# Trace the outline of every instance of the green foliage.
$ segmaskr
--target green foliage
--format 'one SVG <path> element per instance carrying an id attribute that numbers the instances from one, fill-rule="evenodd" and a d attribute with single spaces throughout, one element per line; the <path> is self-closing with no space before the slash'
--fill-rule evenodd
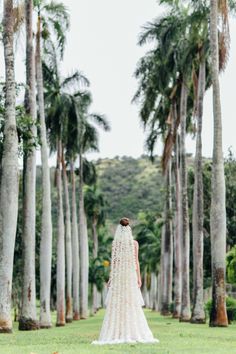
<path id="1" fill-rule="evenodd" d="M 135 72 L 135 76 L 138 81 L 138 89 L 134 97 L 134 101 L 139 102 L 140 106 L 139 114 L 142 122 L 147 129 L 146 146 L 152 157 L 156 145 L 159 139 L 164 142 L 163 159 L 163 167 L 166 168 L 166 164 L 170 157 L 176 138 L 177 130 L 179 123 L 175 112 L 179 112 L 180 106 L 181 86 L 184 81 L 188 88 L 187 109 L 187 117 L 186 121 L 187 131 L 191 133 L 195 132 L 193 119 L 196 102 L 196 91 L 192 77 L 197 75 L 200 63 L 204 61 L 206 64 L 206 88 L 210 87 L 211 83 L 210 57 L 209 52 L 210 45 L 209 36 L 209 18 L 208 14 L 209 10 L 207 6 L 195 6 L 191 3 L 192 6 L 185 6 L 184 1 L 172 0 L 160 2 L 170 5 L 165 13 L 143 26 L 143 30 L 140 36 L 139 43 L 142 46 L 148 42 L 152 42 L 154 48 L 146 53 L 139 61 Z"/>
<path id="2" fill-rule="evenodd" d="M 97 228 L 98 227 L 105 224 L 105 214 L 104 209 L 106 204 L 102 194 L 98 189 L 96 185 L 90 187 L 86 187 L 84 197 L 85 210 L 90 224 L 96 223 Z"/>
<path id="3" fill-rule="evenodd" d="M 226 258 L 227 274 L 227 279 L 229 283 L 231 283 L 236 284 L 236 244 L 227 254 Z"/>
<path id="4" fill-rule="evenodd" d="M 83 181 L 87 186 L 91 186 L 95 184 L 96 184 L 97 179 L 97 175 L 96 168 L 93 162 L 89 161 L 85 158 L 83 158 Z M 79 175 L 80 168 L 77 168 L 75 171 L 76 175 Z"/>
<path id="5" fill-rule="evenodd" d="M 44 47 L 47 47 L 48 42 L 56 42 L 56 47 L 58 48 L 61 58 L 63 57 L 66 39 L 66 35 L 70 25 L 70 19 L 68 11 L 66 7 L 62 2 L 58 2 L 53 0 L 49 1 L 39 0 L 34 0 L 33 3 L 39 17 L 42 23 L 41 36 L 44 42 Z"/>
<path id="6" fill-rule="evenodd" d="M 113 238 L 108 231 L 108 228 L 105 226 L 98 229 L 98 256 L 95 260 L 92 256 L 93 243 L 91 235 L 91 230 L 90 228 L 89 247 L 90 252 L 89 271 L 89 282 L 92 284 L 96 284 L 98 290 L 100 291 L 103 289 L 104 283 L 108 282 L 110 272 L 111 252 L 111 247 Z"/>
<path id="7" fill-rule="evenodd" d="M 39 140 L 38 136 L 35 136 L 32 132 L 33 127 L 36 125 L 37 128 L 39 128 L 39 124 L 38 122 L 33 120 L 31 116 L 25 114 L 25 110 L 23 106 L 19 106 L 17 111 L 16 112 L 18 113 L 16 118 L 17 120 L 17 129 L 19 141 L 19 154 L 22 155 L 26 155 L 30 153 L 33 149 L 39 147 Z"/>
<path id="8" fill-rule="evenodd" d="M 32 128 L 35 124 L 35 123 L 32 119 L 32 117 L 26 114 L 24 104 L 18 104 L 15 109 L 17 129 L 18 139 L 18 152 L 19 156 L 23 156 L 23 154 L 29 153 L 32 149 L 39 146 L 39 141 L 38 137 L 33 136 L 32 132 Z M 4 131 L 5 109 L 5 82 L 1 82 L 0 85 L 0 161 L 2 156 L 3 150 Z M 16 90 L 16 98 L 22 93 L 22 88 L 24 88 L 23 84 L 17 83 L 15 88 Z M 38 123 L 36 122 L 36 127 L 39 127 Z"/>
<path id="9" fill-rule="evenodd" d="M 161 236 L 162 224 L 163 224 L 162 220 L 158 219 L 156 213 L 150 212 L 141 212 L 138 216 L 138 224 L 134 228 L 134 232 L 136 239 L 139 243 L 139 257 L 141 273 L 145 271 L 149 273 L 152 272 L 157 272 L 160 261 L 161 251 Z"/>
<path id="10" fill-rule="evenodd" d="M 227 229 L 227 244 L 231 247 L 233 247 L 236 243 L 236 213 L 235 209 L 236 193 L 236 161 L 235 157 L 232 152 L 229 148 L 228 156 L 225 162 L 225 170 L 226 192 L 226 205 L 227 221 L 226 219 L 227 225 L 226 223 Z"/>
<path id="11" fill-rule="evenodd" d="M 96 284 L 97 289 L 101 292 L 103 290 L 104 282 L 107 282 L 109 278 L 109 275 L 110 267 L 103 265 L 106 264 L 107 260 L 104 261 L 102 258 L 97 258 L 95 259 L 90 259 L 89 266 L 89 280 L 90 284 Z"/>
<path id="12" fill-rule="evenodd" d="M 97 160 L 96 165 L 98 180 L 98 186 L 107 202 L 105 209 L 107 217 L 113 224 L 116 224 L 121 217 L 126 216 L 136 221 L 139 213 L 147 211 L 158 213 L 162 211 L 163 202 L 162 183 L 163 178 L 160 168 L 160 162 L 159 158 L 153 165 L 147 156 L 144 156 L 137 159 L 131 157 L 127 157 L 108 159 L 101 159 Z"/>

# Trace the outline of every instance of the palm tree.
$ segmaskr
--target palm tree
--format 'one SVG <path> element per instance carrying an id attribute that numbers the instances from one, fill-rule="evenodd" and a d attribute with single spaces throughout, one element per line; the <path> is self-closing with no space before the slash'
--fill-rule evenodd
<path id="1" fill-rule="evenodd" d="M 88 110 L 91 103 L 91 97 L 85 94 L 81 98 L 78 109 L 80 113 L 79 130 L 79 200 L 79 228 L 80 262 L 80 315 L 81 319 L 86 319 L 88 315 L 88 291 L 89 269 L 88 235 L 87 226 L 87 220 L 84 205 L 84 193 L 83 189 L 84 181 L 84 175 L 83 171 L 84 165 L 84 161 L 83 156 L 86 151 L 93 150 L 98 150 L 98 137 L 96 128 L 92 125 L 91 121 L 96 123 L 106 131 L 110 129 L 109 125 L 104 116 L 97 114 L 90 114 Z"/>
<path id="2" fill-rule="evenodd" d="M 180 180 L 179 157 L 179 134 L 177 134 L 174 149 L 175 158 L 174 163 L 175 188 L 175 195 L 174 200 L 175 204 L 174 237 L 174 301 L 173 318 L 180 318 L 181 306 L 182 284 L 182 269 L 181 250 L 180 252 L 181 246 L 181 237 L 180 220 L 181 222 L 180 213 Z M 175 113 L 175 115 L 175 121 L 177 118 Z"/>
<path id="3" fill-rule="evenodd" d="M 49 130 L 51 149 L 53 151 L 57 150 L 57 180 L 58 202 L 58 226 L 57 255 L 57 326 L 65 325 L 65 296 L 64 292 L 65 288 L 65 270 L 64 219 L 62 196 L 61 165 L 64 152 L 64 147 L 68 148 L 68 137 L 71 132 L 69 126 L 76 126 L 76 132 L 78 129 L 78 101 L 81 95 L 80 89 L 70 94 L 70 89 L 81 83 L 85 85 L 89 84 L 88 80 L 81 74 L 77 71 L 72 75 L 62 80 L 59 73 L 57 58 L 57 52 L 52 43 L 50 43 L 50 50 L 47 56 L 48 66 L 45 62 L 43 65 L 46 93 L 47 125 Z M 69 296 L 71 299 L 71 259 L 70 252 L 67 252 L 67 256 L 69 268 L 67 274 L 67 285 L 69 285 Z M 67 232 L 67 244 L 70 244 L 69 238 L 71 238 Z M 70 321 L 72 316 L 70 311 L 68 311 Z M 68 208 L 67 211 L 67 220 L 69 223 L 68 216 Z M 67 197 L 67 208 L 69 206 Z M 78 139 L 74 139 L 76 144 Z M 71 304 L 71 300 L 66 303 Z M 64 186 L 67 188 L 67 184 Z M 70 245 L 67 249 L 71 247 Z"/>
<path id="4" fill-rule="evenodd" d="M 33 139 L 35 139 L 37 134 L 36 125 L 36 104 L 35 81 L 35 62 L 34 58 L 32 18 L 33 14 L 33 0 L 25 0 L 26 35 L 26 79 L 25 104 L 26 112 L 32 119 L 31 131 L 32 137 L 32 143 L 29 149 L 25 150 L 24 157 L 23 184 L 24 184 L 23 205 L 23 251 L 24 259 L 22 304 L 21 315 L 19 319 L 19 330 L 33 330 L 39 328 L 38 322 L 36 318 L 36 302 L 35 279 L 35 199 L 36 177 L 36 149 Z"/>
<path id="5" fill-rule="evenodd" d="M 193 209 L 192 221 L 193 229 L 193 276 L 194 292 L 193 307 L 191 321 L 193 323 L 205 323 L 205 314 L 203 300 L 203 217 L 204 219 L 203 210 L 203 186 L 202 163 L 202 143 L 201 138 L 202 126 L 203 104 L 205 89 L 206 65 L 204 56 L 200 62 L 198 84 L 197 116 L 197 139 L 196 143 L 195 166 L 194 186 Z"/>
<path id="6" fill-rule="evenodd" d="M 13 4 L 13 0 L 4 0 L 3 28 L 3 36 L 5 67 L 5 78 L 6 84 L 4 132 L 3 153 L 1 161 L 0 210 L 0 290 L 0 333 L 12 333 L 11 304 L 13 263 L 18 207 L 18 141 L 16 125 L 15 108 L 15 94 L 14 59 L 13 45 L 14 27 Z"/>
<path id="7" fill-rule="evenodd" d="M 180 114 L 180 179 L 180 191 L 181 219 L 182 246 L 182 291 L 181 308 L 180 321 L 189 321 L 191 316 L 190 309 L 190 299 L 189 276 L 189 250 L 190 245 L 189 236 L 189 222 L 187 184 L 187 177 L 186 154 L 185 142 L 186 138 L 186 128 L 187 106 L 187 98 L 188 94 L 186 82 L 184 77 L 181 86 L 181 91 Z"/>
<path id="8" fill-rule="evenodd" d="M 62 175 L 61 170 L 62 150 L 61 135 L 59 134 L 57 138 L 57 160 L 56 175 L 57 197 L 58 216 L 57 225 L 57 319 L 56 326 L 64 326 L 65 324 L 65 263 L 65 240 L 64 236 L 65 232 L 64 219 L 62 188 Z"/>
<path id="9" fill-rule="evenodd" d="M 83 113 L 81 110 L 81 101 L 86 102 L 91 100 L 89 92 L 78 92 L 73 96 L 72 94 L 71 98 L 70 107 L 68 113 L 68 130 L 65 138 L 66 148 L 66 154 L 73 167 L 74 161 L 78 152 L 80 148 L 80 138 L 81 134 L 80 129 L 83 125 L 80 120 L 83 119 Z M 75 288 L 79 285 L 79 267 L 80 269 L 79 260 L 79 250 L 73 250 L 74 260 L 70 261 L 71 257 L 69 255 L 69 244 L 71 244 L 68 237 L 69 233 L 68 231 L 67 233 L 67 297 L 67 305 L 69 305 L 69 300 L 71 289 L 71 275 L 72 265 L 74 269 L 73 274 L 74 280 L 73 291 L 75 299 L 74 313 L 74 317 L 78 319 L 80 312 L 78 301 L 79 299 L 78 297 L 79 287 Z M 73 230 L 72 241 L 76 248 L 78 247 L 78 236 L 76 206 L 75 185 L 75 181 L 74 179 L 72 188 L 73 214 Z M 66 220 L 67 226 L 70 222 L 68 214 Z M 66 204 L 67 204 L 67 209 L 69 209 L 69 199 Z M 70 306 L 67 307 L 67 314 L 70 309 Z M 73 180 L 74 178 L 73 174 L 72 176 Z M 74 170 L 72 172 L 74 175 Z M 70 315 L 72 318 L 72 313 Z M 68 195 L 68 192 L 65 194 Z"/>
<path id="10" fill-rule="evenodd" d="M 78 320 L 80 316 L 79 313 L 80 309 L 79 308 L 79 263 L 80 265 L 79 258 L 79 250 L 78 229 L 77 214 L 76 191 L 76 187 L 74 167 L 74 162 L 75 161 L 71 160 L 71 173 L 72 195 L 72 202 L 71 207 L 72 219 L 71 223 L 72 229 L 72 235 L 71 233 L 72 241 L 72 281 L 73 303 L 73 320 Z"/>
<path id="11" fill-rule="evenodd" d="M 169 88 L 169 73 L 164 72 L 167 70 L 168 64 L 166 64 L 166 67 L 161 69 L 163 60 L 162 49 L 158 49 L 148 53 L 147 57 L 142 59 L 136 73 L 138 77 L 142 76 L 140 83 L 140 93 L 142 93 L 144 97 L 140 113 L 141 118 L 145 125 L 149 128 L 150 132 L 147 137 L 146 142 L 147 147 L 152 156 L 154 148 L 160 136 L 163 141 L 170 130 L 167 117 L 171 116 L 170 115 L 171 100 L 169 98 L 171 91 Z M 172 285 L 173 242 L 172 225 L 171 215 L 172 215 L 171 207 L 170 188 L 170 167 L 166 173 L 165 184 L 166 193 L 165 220 L 163 227 L 162 237 L 161 276 L 160 274 L 161 280 L 160 308 L 162 314 L 167 314 L 169 311 L 169 306 L 171 301 Z M 141 38 L 141 44 L 150 28 L 146 28 L 146 31 Z M 156 78 L 160 74 L 159 79 Z M 156 79 L 159 84 L 156 84 Z"/>
<path id="12" fill-rule="evenodd" d="M 103 196 L 99 190 L 98 190 L 96 185 L 86 188 L 85 199 L 85 206 L 86 214 L 90 223 L 92 227 L 93 245 L 93 258 L 95 261 L 98 256 L 98 230 L 99 226 L 103 225 L 105 221 L 104 209 L 105 203 Z M 98 306 L 98 292 L 96 284 L 93 284 L 92 292 L 93 298 L 93 307 L 92 311 L 94 315 L 97 312 Z"/>
<path id="13" fill-rule="evenodd" d="M 158 299 L 161 295 L 160 288 L 158 283 L 158 279 L 160 274 L 161 248 L 161 233 L 163 229 L 163 224 L 154 213 L 140 213 L 138 219 L 138 224 L 134 228 L 134 233 L 139 244 L 140 266 L 142 276 L 144 279 L 144 284 L 143 288 L 145 297 L 146 286 L 145 282 L 147 278 L 147 275 L 149 275 L 151 279 L 150 290 L 150 301 L 149 306 L 154 310 L 159 310 L 161 306 L 158 306 Z"/>
<path id="14" fill-rule="evenodd" d="M 165 170 L 171 157 L 173 146 L 177 144 L 175 148 L 175 169 L 176 191 L 175 201 L 176 207 L 175 248 L 175 299 L 176 309 L 173 317 L 180 317 L 180 290 L 182 281 L 184 287 L 182 303 L 182 320 L 190 320 L 189 273 L 189 230 L 187 192 L 187 179 L 185 146 L 186 124 L 187 116 L 191 114 L 195 107 L 192 103 L 187 105 L 187 95 L 191 97 L 196 90 L 196 84 L 191 82 L 191 71 L 195 72 L 195 66 L 206 65 L 208 52 L 207 21 L 207 12 L 206 7 L 198 3 L 192 12 L 181 7 L 179 2 L 164 1 L 172 4 L 173 8 L 168 15 L 146 26 L 142 41 L 148 38 L 153 39 L 157 38 L 159 51 L 153 53 L 156 60 L 154 65 L 150 59 L 140 66 L 139 71 L 144 78 L 141 83 L 141 91 L 147 92 L 143 107 L 143 113 L 152 117 L 152 110 L 158 110 L 159 106 L 155 106 L 155 100 L 158 96 L 159 91 L 170 97 L 170 112 L 167 120 L 174 120 L 174 127 L 166 134 L 163 158 L 163 166 Z M 198 304 L 193 308 L 203 309 L 203 303 L 202 298 L 199 294 L 203 292 L 202 284 L 203 268 L 201 260 L 203 256 L 202 233 L 195 228 L 194 235 L 194 243 L 196 241 L 198 255 L 193 256 L 197 263 L 197 272 L 194 272 L 194 288 L 199 293 L 194 297 Z M 198 129 L 198 152 L 196 159 L 197 174 L 200 180 L 202 175 L 201 166 L 201 152 L 199 148 L 199 142 L 201 138 L 201 130 Z M 200 199 L 197 205 L 202 203 L 202 195 L 200 189 L 200 183 L 196 183 L 195 198 Z M 202 220 L 201 207 L 197 209 L 193 220 Z M 199 115 L 202 111 L 203 98 L 198 100 L 196 98 Z M 169 80 L 165 85 L 172 88 L 170 92 L 163 89 L 166 76 Z M 154 134 L 150 136 L 152 145 L 155 137 L 154 124 L 152 122 L 151 128 Z M 179 141 L 177 131 L 179 124 L 181 125 L 181 138 Z M 183 256 L 180 255 L 180 234 L 182 237 L 182 246 Z M 155 116 L 160 115 L 160 108 L 150 121 L 155 121 Z M 183 260 L 184 274 L 181 269 L 180 257 Z M 179 151 L 183 151 L 180 157 L 180 177 L 179 174 Z M 158 69 L 158 78 L 153 70 L 152 66 Z M 201 88 L 204 83 L 201 74 L 200 82 Z M 156 84 L 157 80 L 161 81 L 161 86 Z M 163 70 L 165 78 L 161 79 Z M 165 72 L 167 66 L 170 72 Z M 181 273 L 183 280 L 179 281 Z M 159 56 L 163 51 L 164 57 Z M 158 60 L 160 65 L 155 65 Z M 201 57 L 201 63 L 198 62 Z"/>
<path id="15" fill-rule="evenodd" d="M 192 221 L 193 255 L 193 305 L 192 310 L 191 323 L 205 323 L 205 315 L 203 299 L 203 222 L 204 218 L 203 211 L 203 189 L 202 150 L 202 127 L 203 105 L 205 92 L 211 83 L 209 72 L 209 48 L 208 25 L 208 9 L 201 1 L 197 4 L 193 4 L 194 8 L 189 20 L 190 28 L 190 41 L 192 44 L 193 53 L 195 53 L 192 65 L 193 105 L 193 114 L 196 120 L 196 148 L 194 168 L 194 187 Z M 198 76 L 195 71 L 196 67 L 198 71 Z"/>
<path id="16" fill-rule="evenodd" d="M 161 301 L 161 306 L 160 311 L 162 315 L 169 315 L 170 307 L 172 300 L 172 284 L 173 262 L 173 238 L 172 221 L 172 217 L 171 213 L 172 211 L 171 180 L 171 159 L 169 165 L 166 172 L 165 181 L 166 194 L 165 201 L 165 212 L 163 230 L 162 236 L 161 269 L 162 281 L 161 288 L 162 286 Z"/>
<path id="17" fill-rule="evenodd" d="M 182 246 L 175 249 L 181 250 L 182 256 L 182 266 L 185 270 L 183 274 L 180 269 L 177 273 L 182 274 L 183 289 L 181 305 L 182 309 L 182 319 L 186 320 L 190 319 L 189 273 L 189 242 L 188 213 L 185 144 L 187 105 L 187 85 L 188 77 L 186 71 L 189 59 L 189 51 L 185 47 L 187 42 L 185 37 L 187 16 L 186 10 L 171 12 L 166 16 L 146 25 L 140 40 L 140 45 L 151 39 L 156 41 L 156 45 L 155 49 L 149 52 L 146 57 L 142 58 L 135 75 L 140 79 L 140 85 L 136 97 L 143 95 L 142 106 L 140 114 L 144 124 L 150 126 L 150 134 L 147 139 L 149 148 L 152 151 L 160 134 L 165 138 L 165 145 L 163 155 L 163 167 L 165 172 L 172 153 L 173 146 L 176 140 L 177 130 L 180 122 L 182 129 L 182 139 L 180 139 L 180 154 L 182 151 L 180 162 L 181 175 L 180 182 L 180 197 L 184 192 L 184 197 L 180 201 L 180 208 L 178 211 L 180 214 L 181 226 Z M 174 102 L 177 102 L 178 118 L 174 121 L 174 126 L 167 129 L 169 121 L 173 121 L 173 112 Z M 161 275 L 165 278 L 167 272 Z M 180 267 L 180 262 L 175 264 Z M 162 283 L 168 283 L 164 279 Z M 180 278 L 174 278 L 178 281 Z"/>
<path id="18" fill-rule="evenodd" d="M 197 138 L 195 164 L 195 184 L 194 191 L 193 214 L 193 231 L 194 253 L 194 300 L 192 318 L 193 323 L 205 323 L 205 315 L 203 309 L 203 269 L 202 265 L 203 253 L 203 232 L 202 234 L 203 214 L 202 178 L 201 155 L 201 133 L 203 102 L 205 79 L 209 55 L 209 42 L 210 38 L 208 31 L 209 8 L 205 1 L 189 1 L 193 9 L 190 22 L 192 28 L 193 38 L 195 42 L 196 49 L 195 50 L 199 68 L 198 88 L 196 105 L 197 111 Z M 219 7 L 221 14 L 221 20 L 222 28 L 214 28 L 218 33 L 218 39 L 217 48 L 213 46 L 215 56 L 218 55 L 218 69 L 221 70 L 225 68 L 228 55 L 228 25 L 227 16 L 228 10 L 226 1 L 219 1 Z M 235 11 L 235 3 L 229 0 L 228 4 L 231 11 Z M 217 86 L 215 92 L 219 94 Z M 212 207 L 216 202 L 212 201 Z M 172 3 L 172 1 L 162 1 Z M 179 5 L 179 1 L 176 1 L 177 5 Z M 217 37 L 215 33 L 215 42 Z M 218 72 L 216 76 L 218 81 Z M 221 150 L 221 144 L 218 149 Z M 218 7 L 215 2 L 214 6 Z M 213 64 L 217 66 L 217 62 Z M 214 9 L 217 13 L 217 8 Z M 213 42 L 211 37 L 211 44 Z M 217 21 L 215 20 L 214 26 Z M 223 219 L 223 214 L 221 214 Z M 209 69 L 208 74 L 209 77 Z"/>
<path id="19" fill-rule="evenodd" d="M 70 107 L 68 113 L 68 125 L 65 144 L 66 157 L 66 161 L 70 164 L 71 188 L 72 192 L 71 199 L 71 224 L 69 215 L 70 213 L 70 205 L 68 199 L 66 209 L 68 210 L 66 224 L 71 226 L 71 233 L 69 231 L 69 227 L 67 233 L 68 237 L 71 234 L 71 243 L 68 238 L 67 247 L 67 269 L 72 268 L 72 284 L 73 306 L 73 319 L 78 321 L 80 317 L 79 300 L 79 245 L 78 230 L 77 213 L 76 190 L 75 171 L 74 166 L 78 151 L 78 121 L 77 98 L 71 95 Z M 71 272 L 67 270 L 67 299 L 71 298 L 70 297 L 71 287 L 70 283 L 71 281 Z M 69 304 L 71 303 L 67 300 L 67 314 L 71 311 Z M 70 260 L 70 250 L 72 247 L 72 263 Z M 65 171 L 64 172 L 64 176 L 67 178 Z M 66 191 L 65 189 L 65 194 L 70 194 Z M 80 92 L 79 96 L 82 94 Z M 69 245 L 71 244 L 71 248 Z"/>
<path id="20" fill-rule="evenodd" d="M 66 255 L 66 277 L 67 281 L 66 292 L 67 290 L 66 297 L 66 322 L 68 323 L 72 322 L 73 318 L 72 301 L 72 252 L 71 229 L 71 213 L 69 196 L 68 181 L 66 165 L 64 155 L 64 146 L 62 149 L 62 170 L 64 187 L 65 205 L 65 233 Z"/>
<path id="21" fill-rule="evenodd" d="M 219 74 L 219 61 L 218 26 L 219 11 L 218 4 L 221 5 L 221 9 L 223 9 L 222 16 L 223 28 L 222 35 L 226 38 L 228 34 L 227 9 L 227 1 L 223 1 L 211 0 L 210 5 L 210 38 L 212 67 L 213 97 L 214 126 L 213 149 L 212 182 L 211 205 L 211 214 L 210 218 L 211 236 L 212 271 L 212 299 L 213 297 L 212 309 L 210 317 L 210 326 L 227 326 L 228 324 L 225 301 L 225 269 L 226 247 L 226 220 L 225 197 L 225 188 L 224 165 L 222 146 L 222 129 L 221 106 L 220 97 Z"/>
<path id="22" fill-rule="evenodd" d="M 48 164 L 48 148 L 45 118 L 44 95 L 44 87 L 42 67 L 42 53 L 41 36 L 45 42 L 50 38 L 50 32 L 55 33 L 57 38 L 58 46 L 62 55 L 63 53 L 65 40 L 65 34 L 69 24 L 68 13 L 63 4 L 52 1 L 48 4 L 41 0 L 35 0 L 34 3 L 37 10 L 38 19 L 37 23 L 36 44 L 36 73 L 40 127 L 41 149 L 42 177 L 42 214 L 41 231 L 40 254 L 40 328 L 51 328 L 50 299 L 51 269 L 52 239 L 51 201 L 50 171 Z"/>

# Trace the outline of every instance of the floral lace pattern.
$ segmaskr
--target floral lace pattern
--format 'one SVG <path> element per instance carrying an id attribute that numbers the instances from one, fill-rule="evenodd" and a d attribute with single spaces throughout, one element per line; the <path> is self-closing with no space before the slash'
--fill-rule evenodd
<path id="1" fill-rule="evenodd" d="M 144 304 L 140 289 L 138 288 L 137 279 L 137 274 L 135 268 L 135 259 L 134 242 L 130 226 L 124 226 L 118 225 L 112 245 L 112 250 L 111 273 L 110 277 L 111 281 L 106 300 L 106 311 L 98 341 L 94 341 L 93 344 L 135 343 L 135 342 L 150 343 L 158 342 L 158 340 L 154 338 L 148 326 L 142 307 Z"/>

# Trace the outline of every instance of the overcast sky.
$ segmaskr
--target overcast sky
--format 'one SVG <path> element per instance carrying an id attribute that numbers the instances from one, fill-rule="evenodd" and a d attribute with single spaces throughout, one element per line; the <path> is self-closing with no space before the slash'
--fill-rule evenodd
<path id="1" fill-rule="evenodd" d="M 100 133 L 100 154 L 90 154 L 90 158 L 107 157 L 113 157 L 117 155 L 140 156 L 144 151 L 144 133 L 138 117 L 138 107 L 130 102 L 137 88 L 137 83 L 133 76 L 136 64 L 140 57 L 148 48 L 141 48 L 137 46 L 137 39 L 142 25 L 159 15 L 162 11 L 156 0 L 63 0 L 71 15 L 71 28 L 67 35 L 67 43 L 64 60 L 61 66 L 61 71 L 64 76 L 76 69 L 83 71 L 90 80 L 93 99 L 92 110 L 106 115 L 112 125 L 112 131 L 108 133 Z M 236 78 L 236 18 L 231 23 L 231 44 L 230 59 L 226 71 L 221 76 L 221 87 L 223 130 L 223 147 L 225 156 L 230 145 L 236 153 L 236 110 L 234 105 L 236 98 L 235 82 Z M 204 112 L 203 135 L 203 155 L 212 156 L 212 98 L 211 91 L 206 93 Z M 21 50 L 18 45 L 17 71 L 16 75 L 18 80 L 22 80 L 24 69 Z M 189 153 L 195 151 L 195 143 L 188 138 L 187 148 Z M 160 154 L 161 148 L 160 144 L 158 151 Z"/>

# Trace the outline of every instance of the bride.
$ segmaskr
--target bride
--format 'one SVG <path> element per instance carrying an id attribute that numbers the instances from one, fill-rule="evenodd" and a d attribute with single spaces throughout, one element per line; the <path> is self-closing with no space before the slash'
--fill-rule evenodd
<path id="1" fill-rule="evenodd" d="M 141 280 L 138 256 L 138 242 L 133 239 L 132 232 L 130 227 L 128 218 L 122 218 L 116 230 L 115 236 L 112 245 L 112 254 L 110 278 L 108 284 L 109 287 L 106 302 L 106 310 L 98 342 L 94 340 L 93 344 L 137 343 L 135 342 L 148 343 L 155 343 L 160 341 L 154 338 L 147 323 L 142 307 L 144 304 L 140 289 L 141 285 Z"/>

